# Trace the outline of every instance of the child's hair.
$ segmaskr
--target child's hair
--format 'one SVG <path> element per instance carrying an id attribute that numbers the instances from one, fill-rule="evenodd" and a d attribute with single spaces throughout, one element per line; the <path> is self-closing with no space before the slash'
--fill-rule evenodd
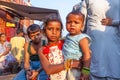
<path id="1" fill-rule="evenodd" d="M 45 33 L 45 28 L 48 24 L 50 22 L 55 21 L 60 22 L 61 26 L 61 31 L 62 33 L 63 25 L 59 17 L 55 16 L 49 16 L 44 22 L 43 29 Z"/>
<path id="2" fill-rule="evenodd" d="M 67 15 L 66 20 L 67 20 L 70 14 L 76 15 L 80 16 L 82 21 L 84 22 L 84 16 L 81 12 L 77 11 L 73 11 L 71 12 Z"/>
<path id="3" fill-rule="evenodd" d="M 35 24 L 30 25 L 27 29 L 27 33 L 30 38 L 30 34 L 33 33 L 34 33 L 41 30 L 39 25 Z"/>

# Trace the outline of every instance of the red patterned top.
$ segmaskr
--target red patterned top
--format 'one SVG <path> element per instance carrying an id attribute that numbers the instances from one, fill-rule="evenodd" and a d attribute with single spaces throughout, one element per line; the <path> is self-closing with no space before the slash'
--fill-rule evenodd
<path id="1" fill-rule="evenodd" d="M 51 46 L 44 46 L 43 49 L 43 53 L 47 58 L 51 64 L 58 64 L 62 63 L 64 59 L 63 56 L 62 51 L 62 47 L 64 42 L 65 41 L 61 40 L 58 42 L 59 43 Z M 65 72 L 64 70 L 60 72 L 55 74 L 51 74 L 50 76 L 50 80 L 66 80 L 66 70 Z"/>

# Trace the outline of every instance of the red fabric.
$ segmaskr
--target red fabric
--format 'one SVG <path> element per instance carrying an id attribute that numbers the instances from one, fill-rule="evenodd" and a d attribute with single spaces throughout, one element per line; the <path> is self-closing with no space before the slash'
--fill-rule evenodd
<path id="1" fill-rule="evenodd" d="M 44 46 L 43 49 L 43 53 L 48 59 L 49 49 L 49 48 L 52 46 Z M 61 40 L 57 43 L 59 44 L 56 44 L 61 51 L 62 49 L 62 45 L 63 47 L 64 40 Z M 54 45 L 53 44 L 53 46 L 54 46 Z"/>
<path id="2" fill-rule="evenodd" d="M 49 61 L 51 64 L 58 64 L 62 62 L 63 62 L 62 48 L 63 46 L 64 40 L 60 40 L 60 41 L 57 42 L 59 43 L 52 45 L 48 45 L 43 47 L 43 53 Z M 57 75 L 57 77 L 61 77 L 63 75 L 60 75 L 64 72 L 59 72 L 61 73 L 56 73 Z M 52 52 L 54 52 L 56 55 L 55 54 L 53 59 L 53 53 Z M 47 79 L 47 80 L 51 80 L 49 79 L 51 78 Z M 56 77 L 56 75 L 53 76 Z M 57 45 L 57 49 L 56 47 Z M 50 54 L 52 53 L 52 55 Z M 57 60 L 59 61 L 56 61 Z"/>

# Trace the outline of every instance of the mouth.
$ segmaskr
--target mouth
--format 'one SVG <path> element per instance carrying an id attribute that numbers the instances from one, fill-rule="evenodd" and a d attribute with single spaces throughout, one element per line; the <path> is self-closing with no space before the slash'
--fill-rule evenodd
<path id="1" fill-rule="evenodd" d="M 70 28 L 70 31 L 74 31 L 75 29 L 74 28 Z"/>
<path id="2" fill-rule="evenodd" d="M 51 38 L 56 38 L 56 36 L 51 36 Z"/>
<path id="3" fill-rule="evenodd" d="M 57 36 L 51 36 L 51 39 L 57 39 Z"/>

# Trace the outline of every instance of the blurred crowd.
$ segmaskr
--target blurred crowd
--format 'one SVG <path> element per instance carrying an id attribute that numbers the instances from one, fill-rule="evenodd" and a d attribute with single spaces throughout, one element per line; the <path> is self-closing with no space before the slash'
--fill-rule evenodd
<path id="1" fill-rule="evenodd" d="M 0 33 L 0 75 L 6 74 L 7 72 L 7 74 L 10 73 L 10 74 L 13 73 L 17 73 L 23 68 L 24 56 L 24 48 L 25 42 L 29 42 L 30 40 L 28 36 L 28 35 L 23 32 L 23 29 L 17 29 L 16 34 L 16 36 L 12 37 L 9 43 L 6 38 L 6 34 L 4 33 Z M 46 41 L 42 42 L 45 43 L 45 42 Z"/>

